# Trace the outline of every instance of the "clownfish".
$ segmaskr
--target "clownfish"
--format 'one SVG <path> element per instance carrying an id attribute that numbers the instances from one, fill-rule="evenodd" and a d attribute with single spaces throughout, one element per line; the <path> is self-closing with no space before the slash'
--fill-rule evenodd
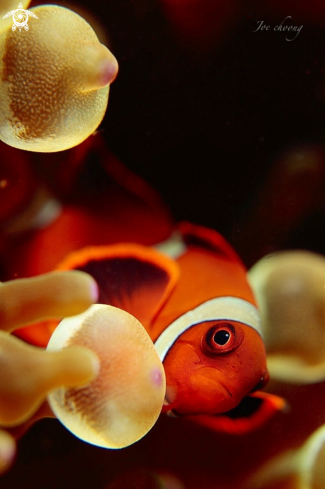
<path id="1" fill-rule="evenodd" d="M 146 329 L 153 342 L 164 366 L 167 384 L 165 401 L 162 412 L 174 416 L 183 416 L 218 431 L 233 433 L 244 433 L 261 425 L 285 404 L 276 396 L 260 392 L 268 380 L 265 349 L 261 334 L 259 315 L 254 298 L 246 278 L 246 270 L 234 250 L 218 233 L 204 227 L 183 223 L 171 239 L 155 248 L 131 243 L 87 247 L 71 253 L 57 268 L 61 270 L 77 269 L 88 273 L 96 279 L 100 290 L 99 303 L 111 305 L 122 309 L 136 317 Z"/>
<path id="2" fill-rule="evenodd" d="M 65 205 L 58 217 L 44 227 L 33 230 L 24 240 L 8 241 L 1 264 L 7 271 L 6 280 L 18 276 L 31 276 L 57 269 L 65 270 L 76 269 L 85 271 L 96 279 L 100 292 L 99 302 L 117 307 L 133 315 L 144 326 L 153 342 L 164 366 L 167 384 L 165 402 L 162 411 L 172 416 L 184 416 L 213 430 L 231 433 L 245 433 L 263 424 L 276 412 L 284 407 L 284 400 L 261 391 L 268 379 L 265 350 L 261 333 L 259 316 L 254 297 L 247 281 L 245 267 L 236 253 L 223 237 L 214 230 L 187 223 L 176 226 L 159 196 L 149 185 L 109 154 L 103 140 L 97 135 L 92 139 L 91 147 L 110 180 L 94 202 L 83 194 L 83 201 L 89 202 L 86 207 Z M 15 331 L 16 335 L 33 344 L 45 347 L 58 322 L 45 322 Z"/>

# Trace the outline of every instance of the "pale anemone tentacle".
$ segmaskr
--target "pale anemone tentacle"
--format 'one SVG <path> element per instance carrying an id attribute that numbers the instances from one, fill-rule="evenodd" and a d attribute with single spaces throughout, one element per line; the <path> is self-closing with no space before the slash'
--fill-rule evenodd
<path id="1" fill-rule="evenodd" d="M 52 410 L 62 423 L 76 436 L 89 443 L 106 448 L 120 448 L 130 445 L 144 436 L 154 425 L 161 411 L 165 394 L 166 386 L 164 370 L 150 338 L 143 326 L 133 316 L 122 310 L 108 305 L 96 304 L 83 314 L 63 320 L 55 330 L 49 342 L 48 349 L 54 351 L 77 345 L 88 348 L 95 352 L 100 361 L 100 371 L 95 380 L 87 386 L 73 389 L 62 387 L 50 393 L 48 397 Z"/>
<path id="2" fill-rule="evenodd" d="M 182 234 L 178 231 L 174 231 L 166 240 L 156 244 L 153 248 L 167 256 L 175 260 L 184 255 L 188 248 L 186 244 L 183 239 Z"/>
<path id="3" fill-rule="evenodd" d="M 92 380 L 98 372 L 99 363 L 95 354 L 88 349 L 79 347 L 72 347 L 63 351 L 49 353 L 40 348 L 29 345 L 1 330 L 0 332 L 0 425 L 7 427 L 16 426 L 28 420 L 36 411 L 44 401 L 48 392 L 64 384 L 72 386 L 84 385 Z"/>
<path id="4" fill-rule="evenodd" d="M 103 119 L 107 106 L 109 91 L 109 84 L 115 79 L 118 69 L 117 61 L 110 51 L 99 42 L 95 33 L 88 23 L 77 14 L 66 8 L 48 5 L 30 9 L 37 17 L 28 16 L 29 32 L 6 30 L 0 34 L 0 72 L 1 76 L 0 105 L 0 139 L 12 146 L 29 151 L 52 152 L 68 149 L 80 143 L 93 133 Z"/>
<path id="5" fill-rule="evenodd" d="M 325 379 L 325 258 L 317 254 L 305 251 L 287 251 L 273 254 L 265 257 L 255 264 L 248 274 L 250 283 L 255 295 L 261 315 L 261 323 L 267 354 L 267 362 L 269 371 L 272 378 L 291 383 L 311 383 L 320 382 Z"/>
<path id="6" fill-rule="evenodd" d="M 80 271 L 73 271 L 59 272 L 57 271 L 30 278 L 20 279 L 0 283 L 0 330 L 11 331 L 25 325 L 45 319 L 54 318 L 60 319 L 66 316 L 71 316 L 82 312 L 97 300 L 98 296 L 98 288 L 94 279 L 89 275 Z"/>
<path id="7" fill-rule="evenodd" d="M 21 279 L 0 283 L 0 425 L 7 427 L 19 425 L 24 422 L 26 426 L 38 418 L 49 415 L 49 411 L 45 409 L 36 412 L 46 398 L 47 393 L 55 387 L 68 383 L 75 386 L 91 381 L 98 372 L 98 360 L 95 354 L 87 348 L 74 347 L 61 352 L 50 353 L 29 345 L 8 333 L 24 325 L 43 318 L 57 318 L 81 312 L 89 307 L 98 298 L 98 288 L 93 278 L 82 272 L 55 272 L 28 279 Z M 4 430 L 0 430 L 0 474 L 8 469 L 12 463 L 16 452 L 16 445 L 14 437 Z"/>
<path id="8" fill-rule="evenodd" d="M 97 285 L 92 277 L 85 273 L 73 271 L 74 272 L 54 272 L 31 278 L 21 279 L 0 283 L 0 375 L 0 426 L 15 426 L 27 420 L 36 410 L 44 400 L 48 392 L 54 388 L 66 383 L 73 385 L 84 384 L 93 379 L 98 369 L 98 359 L 94 353 L 85 348 L 77 347 L 57 353 L 49 353 L 39 348 L 27 344 L 15 337 L 10 335 L 9 332 L 38 320 L 46 318 L 60 318 L 82 312 L 86 309 L 97 299 L 98 293 Z"/>
<path id="9" fill-rule="evenodd" d="M 276 487 L 275 484 L 281 484 L 281 487 L 289 487 L 293 489 L 323 489 L 325 485 L 325 425 L 322 426 L 312 433 L 300 448 L 286 451 L 267 462 L 261 467 L 248 479 L 244 485 L 244 489 L 264 489 Z"/>

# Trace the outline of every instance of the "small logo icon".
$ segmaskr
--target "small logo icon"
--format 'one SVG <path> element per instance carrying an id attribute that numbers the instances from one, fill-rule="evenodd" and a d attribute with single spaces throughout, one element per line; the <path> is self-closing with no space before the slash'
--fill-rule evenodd
<path id="1" fill-rule="evenodd" d="M 9 12 L 3 17 L 4 19 L 11 16 L 13 17 L 13 22 L 12 31 L 15 31 L 17 27 L 18 28 L 20 32 L 23 27 L 27 32 L 29 30 L 28 21 L 28 17 L 29 15 L 37 19 L 38 17 L 32 12 L 28 10 L 24 10 L 22 5 L 20 2 L 17 10 L 12 10 L 14 11 Z"/>

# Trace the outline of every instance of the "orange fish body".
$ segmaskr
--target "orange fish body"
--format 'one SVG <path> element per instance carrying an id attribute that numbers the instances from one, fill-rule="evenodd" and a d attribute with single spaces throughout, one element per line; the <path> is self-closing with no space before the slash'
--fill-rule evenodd
<path id="1" fill-rule="evenodd" d="M 218 233 L 202 227 L 184 223 L 179 228 L 177 237 L 154 248 L 130 243 L 86 248 L 70 254 L 60 265 L 59 269 L 79 269 L 91 274 L 97 281 L 100 291 L 99 302 L 119 307 L 134 315 L 143 325 L 154 342 L 165 369 L 167 385 L 166 396 L 163 411 L 176 416 L 186 416 L 220 431 L 235 432 L 245 432 L 261 424 L 277 410 L 283 407 L 282 400 L 272 396 L 255 392 L 265 385 L 268 379 L 265 350 L 260 331 L 259 317 L 253 296 L 247 281 L 245 268 L 234 251 Z M 244 400 L 244 410 L 247 410 L 247 398 L 252 405 L 252 411 L 247 418 L 233 412 Z M 230 417 L 223 413 L 231 413 Z"/>

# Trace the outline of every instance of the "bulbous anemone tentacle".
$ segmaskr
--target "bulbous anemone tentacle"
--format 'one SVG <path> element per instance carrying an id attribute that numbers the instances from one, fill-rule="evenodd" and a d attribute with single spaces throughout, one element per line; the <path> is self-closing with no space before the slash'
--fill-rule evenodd
<path id="1" fill-rule="evenodd" d="M 93 133 L 103 119 L 107 106 L 109 91 L 109 84 L 115 79 L 118 69 L 117 61 L 110 51 L 100 43 L 94 31 L 84 19 L 68 9 L 55 6 L 41 6 L 30 11 L 38 18 L 28 16 L 29 32 L 6 30 L 0 36 L 0 67 L 1 79 L 0 102 L 0 138 L 9 145 L 29 151 L 52 152 L 68 149 L 80 143 Z"/>
<path id="2" fill-rule="evenodd" d="M 325 281 L 325 257 L 306 251 L 286 251 L 276 253 L 265 257 L 255 264 L 249 272 L 249 278 L 257 300 L 260 310 L 267 354 L 267 362 L 271 377 L 284 382 L 309 384 L 324 381 L 325 377 L 325 357 L 324 353 L 325 339 L 324 319 L 325 315 L 324 287 Z"/>
<path id="3" fill-rule="evenodd" d="M 62 349 L 62 353 L 73 347 L 81 347 L 88 348 L 96 354 L 100 362 L 99 375 L 88 386 L 77 388 L 62 387 L 50 393 L 49 401 L 54 413 L 69 430 L 84 441 L 106 448 L 120 448 L 130 445 L 144 436 L 154 425 L 161 411 L 166 388 L 164 370 L 153 344 L 145 329 L 131 314 L 109 305 L 96 304 L 83 314 L 62 320 L 49 341 L 48 350 L 53 351 Z"/>
<path id="4" fill-rule="evenodd" d="M 324 487 L 325 473 L 325 425 L 322 425 L 307 438 L 303 445 L 298 448 L 285 451 L 272 458 L 259 468 L 246 480 L 243 489 L 265 489 L 277 487 L 289 487 L 293 489 L 319 489 Z"/>

